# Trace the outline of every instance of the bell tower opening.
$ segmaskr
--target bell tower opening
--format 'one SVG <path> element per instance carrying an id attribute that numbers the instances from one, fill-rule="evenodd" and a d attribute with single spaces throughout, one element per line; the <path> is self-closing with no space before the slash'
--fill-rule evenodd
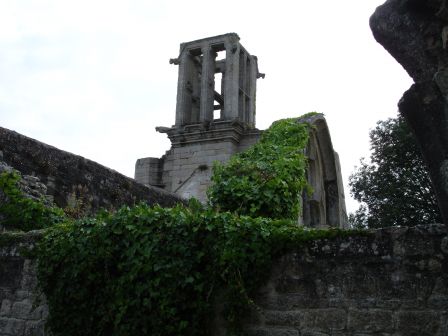
<path id="1" fill-rule="evenodd" d="M 181 128 L 187 125 L 208 123 L 216 121 L 237 121 L 249 128 L 255 128 L 255 111 L 256 79 L 265 76 L 258 72 L 257 57 L 249 54 L 239 42 L 239 36 L 234 33 L 227 34 L 198 40 L 181 44 L 178 58 L 170 59 L 171 63 L 179 66 L 175 128 Z"/>

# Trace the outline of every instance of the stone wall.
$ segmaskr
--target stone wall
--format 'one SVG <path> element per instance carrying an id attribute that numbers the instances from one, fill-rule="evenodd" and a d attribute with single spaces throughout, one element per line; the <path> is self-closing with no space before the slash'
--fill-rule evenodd
<path id="1" fill-rule="evenodd" d="M 80 156 L 61 150 L 7 129 L 0 127 L 0 165 L 7 165 L 17 170 L 24 176 L 32 176 L 39 179 L 46 187 L 46 191 L 53 199 L 57 206 L 64 208 L 82 206 L 83 210 L 91 213 L 102 207 L 107 208 L 116 208 L 126 205 L 131 205 L 140 201 L 145 201 L 150 204 L 158 203 L 163 206 L 170 206 L 183 201 L 180 197 L 158 188 L 143 185 L 113 170 Z"/>
<path id="2" fill-rule="evenodd" d="M 249 335 L 258 336 L 277 336 L 281 335 L 302 336 L 323 336 L 336 335 L 365 336 L 369 335 L 396 336 L 448 336 L 448 239 L 446 225 L 431 225 L 407 228 L 396 227 L 377 230 L 369 234 L 331 240 L 320 240 L 283 257 L 273 268 L 269 282 L 261 289 L 256 302 L 261 310 L 255 313 L 247 327 Z"/>
<path id="3" fill-rule="evenodd" d="M 210 184 L 213 162 L 227 162 L 231 156 L 246 149 L 258 141 L 261 133 L 258 129 L 247 129 L 241 123 L 235 122 L 215 121 L 205 128 L 202 124 L 185 126 L 182 130 L 174 129 L 164 130 L 170 138 L 173 147 L 161 158 L 141 158 L 136 161 L 135 170 L 135 180 L 146 185 L 158 186 L 183 198 L 195 197 L 202 202 L 206 203 L 206 190 Z"/>
<path id="4" fill-rule="evenodd" d="M 23 251 L 27 251 L 33 246 L 40 236 L 39 232 L 29 232 L 24 234 L 4 233 L 0 233 L 0 336 L 45 336 L 44 328 L 45 320 L 48 314 L 48 309 L 44 299 L 39 293 L 37 287 L 36 266 L 36 262 L 23 256 Z"/>
<path id="5" fill-rule="evenodd" d="M 222 142 L 217 141 L 213 142 L 192 144 L 188 146 L 177 147 L 170 149 L 165 157 L 165 162 L 163 174 L 164 180 L 166 184 L 166 189 L 178 194 L 185 198 L 198 197 L 202 202 L 206 202 L 206 190 L 209 185 L 214 161 L 224 162 L 229 160 L 232 155 L 237 152 L 238 145 L 230 141 Z"/>
<path id="6" fill-rule="evenodd" d="M 316 241 L 281 258 L 274 266 L 268 281 L 260 290 L 255 300 L 259 308 L 252 315 L 246 326 L 246 334 L 254 336 L 278 336 L 282 335 L 305 336 L 365 336 L 370 335 L 393 336 L 448 336 L 448 233 L 445 225 L 430 225 L 407 228 L 386 228 L 350 237 Z M 43 299 L 37 301 L 35 263 L 20 254 L 27 247 L 32 246 L 39 237 L 38 231 L 25 234 L 0 233 L 0 336 L 45 336 L 43 325 L 48 311 Z M 215 335 L 223 335 L 223 330 L 216 330 Z"/>

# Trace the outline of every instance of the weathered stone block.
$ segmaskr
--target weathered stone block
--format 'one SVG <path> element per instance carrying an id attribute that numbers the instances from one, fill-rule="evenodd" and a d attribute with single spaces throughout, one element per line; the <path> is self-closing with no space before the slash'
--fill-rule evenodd
<path id="1" fill-rule="evenodd" d="M 19 288 L 22 279 L 22 275 L 24 260 L 19 257 L 6 258 L 8 257 L 0 257 L 0 287 L 13 288 Z"/>
<path id="2" fill-rule="evenodd" d="M 303 317 L 301 321 L 300 328 L 311 329 L 315 331 L 329 332 L 340 331 L 345 329 L 347 321 L 347 315 L 345 310 L 339 309 L 316 309 L 312 310 L 307 310 L 303 311 Z"/>
<path id="3" fill-rule="evenodd" d="M 417 311 L 401 311 L 397 313 L 397 331 L 399 331 L 399 335 L 408 336 L 430 336 L 437 335 L 443 326 L 441 323 L 443 321 L 442 316 L 440 312 L 432 311 L 426 311 L 421 310 Z"/>
<path id="4" fill-rule="evenodd" d="M 27 258 L 24 262 L 23 267 L 23 275 L 21 283 L 21 287 L 24 288 L 34 289 L 37 285 L 37 280 L 35 276 L 37 269 L 37 264 L 31 260 Z"/>
<path id="5" fill-rule="evenodd" d="M 273 329 L 267 328 L 255 328 L 251 329 L 248 329 L 246 332 L 247 336 L 300 336 L 299 330 L 291 329 L 271 328 Z"/>
<path id="6" fill-rule="evenodd" d="M 402 255 L 404 254 L 409 256 L 420 255 L 433 255 L 435 250 L 434 241 L 428 241 L 424 240 L 421 234 L 417 231 L 408 231 L 408 233 L 405 240 L 403 239 L 399 241 L 395 241 L 396 247 L 394 245 L 394 250 L 397 255 Z M 400 251 L 402 253 L 397 253 Z"/>
<path id="7" fill-rule="evenodd" d="M 10 315 L 14 318 L 21 319 L 27 319 L 32 309 L 32 304 L 29 300 L 25 300 L 21 302 L 16 302 L 12 305 Z"/>
<path id="8" fill-rule="evenodd" d="M 305 330 L 301 330 L 301 336 L 330 336 L 328 333 L 325 333 L 312 330 L 304 329 Z M 332 333 L 331 335 L 332 336 L 336 334 Z"/>
<path id="9" fill-rule="evenodd" d="M 47 304 L 44 300 L 44 296 L 38 299 L 37 297 L 36 300 L 33 295 L 33 299 L 35 299 L 35 303 L 34 301 L 32 309 L 31 311 L 27 318 L 27 319 L 32 320 L 39 321 L 46 320 L 46 317 L 47 319 L 49 313 Z M 39 304 L 36 307 L 35 304 Z"/>
<path id="10" fill-rule="evenodd" d="M 328 307 L 328 303 L 324 301 L 323 302 L 318 299 L 311 294 L 303 293 L 290 293 L 288 294 L 280 294 L 275 298 L 269 302 L 269 309 L 284 310 L 290 310 L 299 308 L 318 308 L 323 306 Z"/>
<path id="11" fill-rule="evenodd" d="M 431 294 L 428 299 L 428 306 L 432 308 L 441 308 L 448 309 L 448 276 L 444 276 L 436 279 L 434 287 Z"/>
<path id="12" fill-rule="evenodd" d="M 9 316 L 11 311 L 12 302 L 11 301 L 7 299 L 3 299 L 1 303 L 0 312 L 0 316 Z"/>
<path id="13" fill-rule="evenodd" d="M 350 309 L 348 313 L 348 317 L 347 328 L 351 331 L 376 333 L 381 332 L 390 332 L 394 330 L 393 311 L 374 309 L 366 310 L 362 310 Z"/>
<path id="14" fill-rule="evenodd" d="M 23 335 L 25 328 L 25 321 L 17 319 L 11 318 L 0 317 L 0 335 Z"/>
<path id="15" fill-rule="evenodd" d="M 31 293 L 31 289 L 29 288 L 24 288 L 22 287 L 21 289 L 17 290 L 14 292 L 14 296 L 16 300 L 21 301 L 25 300 L 30 297 Z"/>
<path id="16" fill-rule="evenodd" d="M 298 327 L 300 326 L 304 316 L 304 312 L 299 310 L 295 310 L 291 311 L 265 311 L 264 314 L 265 324 L 273 326 L 280 325 L 278 326 Z"/>
<path id="17" fill-rule="evenodd" d="M 23 336 L 45 336 L 45 325 L 44 321 L 27 321 L 25 325 L 25 329 L 24 334 Z"/>

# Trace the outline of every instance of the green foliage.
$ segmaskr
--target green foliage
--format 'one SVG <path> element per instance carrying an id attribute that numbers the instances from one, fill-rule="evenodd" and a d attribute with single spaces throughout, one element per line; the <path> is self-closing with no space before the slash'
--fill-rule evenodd
<path id="1" fill-rule="evenodd" d="M 64 214 L 61 209 L 54 207 L 47 207 L 42 201 L 29 198 L 23 195 L 19 187 L 20 176 L 16 173 L 8 172 L 4 172 L 0 174 L 0 197 L 4 198 L 0 205 L 0 225 L 8 229 L 16 229 L 26 231 L 43 228 L 58 222 L 64 221 Z"/>
<path id="2" fill-rule="evenodd" d="M 232 211 L 238 214 L 258 217 L 298 219 L 301 208 L 301 195 L 304 189 L 308 188 L 305 174 L 306 170 L 306 158 L 304 154 L 305 148 L 308 142 L 309 130 L 310 125 L 297 121 L 300 119 L 285 119 L 274 122 L 270 128 L 263 133 L 260 141 L 245 152 L 234 155 L 227 164 L 215 163 L 212 178 L 212 185 L 208 191 L 209 202 L 212 207 L 224 211 Z"/>
<path id="3" fill-rule="evenodd" d="M 213 318 L 212 307 L 218 295 L 225 295 L 227 321 L 235 326 L 250 302 L 249 298 L 253 291 L 266 277 L 272 258 L 304 241 L 336 235 L 340 231 L 308 230 L 297 226 L 293 221 L 239 216 L 227 212 L 218 213 L 197 204 L 188 208 L 179 206 L 171 209 L 151 207 L 141 204 L 131 209 L 123 208 L 114 214 L 104 213 L 93 219 L 83 219 L 73 223 L 58 225 L 49 229 L 39 248 L 39 279 L 47 298 L 50 307 L 49 326 L 55 335 L 73 336 L 78 335 L 207 335 L 209 324 Z"/>
<path id="4" fill-rule="evenodd" d="M 272 260 L 310 240 L 353 234 L 349 231 L 333 230 L 309 230 L 297 225 L 302 191 L 308 188 L 305 177 L 306 163 L 304 151 L 308 141 L 309 125 L 292 118 L 276 122 L 263 135 L 261 141 L 246 152 L 235 156 L 227 166 L 216 165 L 213 180 L 214 184 L 209 191 L 211 207 L 206 208 L 196 201 L 191 201 L 188 207 L 179 206 L 172 208 L 151 207 L 141 204 L 131 208 L 125 207 L 114 213 L 103 212 L 92 218 L 81 218 L 75 221 L 63 221 L 62 210 L 45 208 L 43 204 L 23 197 L 17 186 L 19 176 L 2 174 L 0 185 L 7 200 L 6 219 L 23 228 L 47 227 L 35 252 L 39 258 L 38 269 L 39 282 L 47 299 L 50 311 L 48 325 L 54 335 L 74 336 L 181 335 L 208 335 L 213 323 L 215 303 L 225 303 L 225 316 L 232 330 L 236 332 L 241 318 L 252 303 L 250 298 L 267 276 Z M 73 216 L 80 214 L 81 205 L 72 209 Z"/>
<path id="5" fill-rule="evenodd" d="M 350 216 L 350 220 L 355 227 L 368 227 L 372 228 L 399 225 L 409 226 L 428 223 L 441 222 L 441 218 L 427 169 L 424 163 L 415 139 L 411 131 L 401 115 L 396 118 L 378 122 L 376 128 L 370 132 L 371 152 L 369 164 L 361 159 L 361 166 L 350 176 L 349 183 L 352 196 L 362 203 L 356 213 Z"/>

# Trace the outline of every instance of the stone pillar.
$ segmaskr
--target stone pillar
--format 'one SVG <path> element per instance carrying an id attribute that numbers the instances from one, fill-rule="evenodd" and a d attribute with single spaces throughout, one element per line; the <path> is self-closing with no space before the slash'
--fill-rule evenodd
<path id="1" fill-rule="evenodd" d="M 215 58 L 216 54 L 209 45 L 201 49 L 203 56 L 202 64 L 201 85 L 200 108 L 200 122 L 209 121 L 213 120 L 214 89 Z"/>
<path id="2" fill-rule="evenodd" d="M 222 77 L 221 78 L 221 91 L 220 93 L 223 97 L 224 99 L 225 93 L 224 95 L 225 87 L 225 69 L 223 69 L 223 71 L 221 73 Z M 224 105 L 223 108 L 224 110 Z"/>
<path id="3" fill-rule="evenodd" d="M 232 40 L 226 42 L 225 46 L 226 50 L 226 63 L 225 80 L 224 95 L 225 99 L 224 103 L 223 120 L 229 120 L 238 119 L 238 110 L 239 88 L 238 86 L 239 82 L 239 60 L 240 46 L 237 40 L 236 41 L 232 39 Z"/>
<path id="4" fill-rule="evenodd" d="M 181 53 L 179 61 L 178 83 L 177 94 L 176 117 L 175 121 L 175 125 L 178 126 L 184 125 L 187 118 L 188 117 L 184 114 L 189 112 L 187 107 L 188 105 L 188 99 L 189 99 L 187 91 L 188 79 L 190 70 L 189 67 L 190 63 L 189 60 L 190 56 L 188 51 L 184 50 L 182 52 L 183 46 L 181 44 Z"/>
<path id="5" fill-rule="evenodd" d="M 247 96 L 246 87 L 247 78 L 246 73 L 246 66 L 247 56 L 244 50 L 240 50 L 239 67 L 239 120 L 245 123 L 247 122 L 246 105 L 246 94 Z"/>
<path id="6" fill-rule="evenodd" d="M 248 112 L 248 123 L 251 127 L 255 127 L 256 103 L 256 94 L 257 72 L 258 67 L 257 64 L 257 59 L 254 55 L 249 57 L 249 63 L 248 76 L 249 78 L 248 83 L 249 89 L 248 87 L 248 92 L 250 99 L 247 114 Z"/>

